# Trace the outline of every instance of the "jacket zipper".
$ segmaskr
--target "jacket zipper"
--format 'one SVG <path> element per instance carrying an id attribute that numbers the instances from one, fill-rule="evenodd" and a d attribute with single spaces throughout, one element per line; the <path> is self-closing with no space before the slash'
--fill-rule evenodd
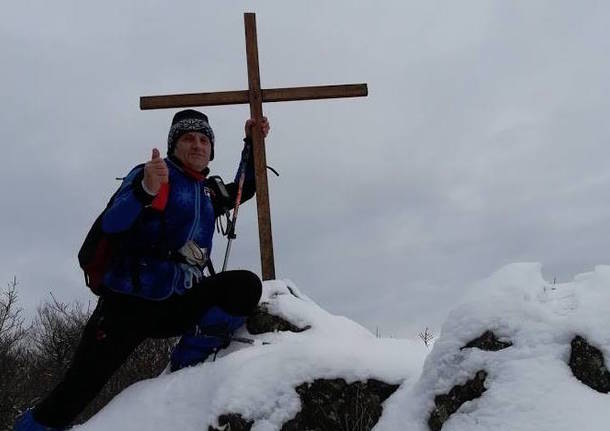
<path id="1" fill-rule="evenodd" d="M 200 207 L 199 186 L 198 182 L 195 182 L 194 186 L 195 192 L 195 218 L 192 226 L 187 237 L 187 241 L 191 240 L 199 224 L 200 216 Z M 177 265 L 174 265 L 174 276 L 172 282 L 172 291 L 176 291 L 177 284 L 180 278 L 180 274 L 183 272 L 181 268 L 179 269 Z"/>

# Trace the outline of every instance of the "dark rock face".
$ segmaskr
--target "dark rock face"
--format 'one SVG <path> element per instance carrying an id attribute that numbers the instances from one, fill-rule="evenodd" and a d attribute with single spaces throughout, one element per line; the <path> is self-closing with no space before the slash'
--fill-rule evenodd
<path id="1" fill-rule="evenodd" d="M 387 399 L 398 387 L 398 385 L 390 385 L 380 381 L 372 379 L 365 382 L 355 382 L 349 385 L 342 379 L 329 380 L 319 379 L 313 382 L 300 385 L 296 389 L 301 399 L 302 409 L 297 415 L 282 426 L 281 431 L 346 431 L 350 430 L 369 431 L 374 427 L 382 413 L 381 403 Z M 218 417 L 219 429 L 209 425 L 208 431 L 250 431 L 255 421 L 247 421 L 238 414 L 229 413 Z"/>
<path id="2" fill-rule="evenodd" d="M 486 389 L 484 383 L 487 376 L 487 372 L 483 370 L 479 370 L 473 379 L 469 380 L 463 385 L 458 385 L 453 387 L 448 394 L 442 394 L 435 397 L 435 403 L 436 407 L 432 412 L 428 421 L 428 425 L 432 431 L 440 431 L 443 425 L 453 413 L 455 413 L 463 403 L 480 397 Z"/>
<path id="3" fill-rule="evenodd" d="M 476 348 L 487 351 L 498 351 L 512 346 L 512 342 L 504 342 L 500 341 L 492 331 L 488 330 L 481 335 L 477 338 L 472 340 L 460 349 L 461 350 L 468 348 Z"/>
<path id="4" fill-rule="evenodd" d="M 250 334 L 259 334 L 278 331 L 302 332 L 310 328 L 310 326 L 300 328 L 280 317 L 270 314 L 264 305 L 260 305 L 256 312 L 247 318 L 246 325 L 247 329 Z"/>
<path id="5" fill-rule="evenodd" d="M 218 419 L 219 426 L 223 427 L 219 429 L 211 426 L 208 427 L 208 431 L 250 431 L 255 421 L 247 421 L 238 414 L 227 414 L 225 415 L 221 415 Z"/>
<path id="6" fill-rule="evenodd" d="M 571 343 L 572 349 L 569 364 L 575 377 L 586 385 L 599 392 L 606 393 L 610 393 L 610 373 L 605 365 L 603 353 L 598 349 L 590 345 L 587 340 L 580 336 L 576 336 Z"/>
<path id="7" fill-rule="evenodd" d="M 313 382 L 300 385 L 295 389 L 301 398 L 302 410 L 295 417 L 283 425 L 281 431 L 340 431 L 354 430 L 363 431 L 370 430 L 374 427 L 382 413 L 381 403 L 387 399 L 398 387 L 398 385 L 390 385 L 380 381 L 372 379 L 362 382 L 355 382 L 349 385 L 342 379 L 327 380 L 319 379 Z"/>

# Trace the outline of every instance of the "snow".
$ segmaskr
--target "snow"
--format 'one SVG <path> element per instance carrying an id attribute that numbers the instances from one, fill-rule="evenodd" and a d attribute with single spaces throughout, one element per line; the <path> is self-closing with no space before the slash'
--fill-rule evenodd
<path id="1" fill-rule="evenodd" d="M 539 263 L 520 263 L 506 266 L 487 279 L 475 284 L 464 299 L 449 315 L 430 352 L 421 341 L 379 338 L 348 318 L 327 313 L 289 281 L 265 281 L 262 301 L 268 304 L 269 311 L 301 327 L 310 325 L 311 329 L 300 333 L 282 332 L 253 336 L 244 331 L 236 335 L 255 339 L 255 345 L 234 343 L 213 361 L 138 383 L 124 391 L 79 430 L 165 430 L 170 429 L 205 430 L 223 413 L 237 413 L 255 421 L 252 431 L 276 431 L 300 410 L 300 401 L 294 387 L 319 378 L 343 378 L 349 382 L 373 378 L 401 386 L 384 404 L 384 412 L 374 431 L 401 430 L 424 431 L 436 396 L 472 378 L 478 370 L 484 369 L 488 374 L 485 384 L 486 390 L 480 398 L 466 403 L 444 424 L 443 431 L 510 430 L 528 431 L 606 430 L 610 421 L 610 394 L 597 393 L 577 380 L 567 365 L 570 353 L 570 340 L 580 334 L 610 358 L 610 266 L 598 266 L 592 272 L 576 276 L 571 283 L 551 284 L 543 279 Z M 511 340 L 512 346 L 496 352 L 460 348 L 487 330 L 492 330 L 502 340 Z"/>
<path id="2" fill-rule="evenodd" d="M 428 351 L 421 342 L 405 340 L 377 338 L 366 329 L 345 317 L 332 315 L 318 306 L 289 281 L 265 281 L 261 302 L 267 302 L 269 311 L 300 327 L 310 325 L 311 329 L 300 333 L 282 332 L 252 336 L 244 330 L 236 335 L 256 339 L 254 346 L 235 342 L 215 360 L 133 385 L 116 397 L 104 409 L 82 426 L 75 429 L 88 431 L 118 429 L 127 431 L 180 429 L 186 431 L 207 429 L 209 424 L 215 424 L 218 416 L 227 413 L 238 413 L 245 417 L 256 421 L 251 431 L 264 431 L 279 430 L 283 423 L 294 417 L 300 410 L 300 400 L 294 389 L 298 385 L 320 378 L 343 378 L 348 382 L 375 378 L 391 384 L 412 383 L 418 376 Z"/>
<path id="3" fill-rule="evenodd" d="M 610 301 L 610 266 L 597 266 L 593 272 L 576 276 L 573 282 L 553 285 L 542 278 L 540 265 L 535 263 L 510 264 L 473 287 L 463 302 L 450 313 L 415 385 L 402 387 L 390 398 L 376 431 L 400 429 L 408 422 L 412 431 L 428 430 L 427 423 L 435 395 L 448 392 L 452 387 L 472 378 L 477 370 L 487 370 L 486 391 L 480 398 L 464 404 L 443 426 L 443 431 L 508 430 L 554 430 L 607 430 L 610 423 L 610 395 L 596 392 L 575 379 L 569 367 L 570 343 L 575 335 L 581 335 L 603 351 L 606 359 L 610 357 L 610 317 L 606 309 Z M 496 352 L 459 348 L 489 329 L 503 340 L 509 339 L 514 346 Z"/>

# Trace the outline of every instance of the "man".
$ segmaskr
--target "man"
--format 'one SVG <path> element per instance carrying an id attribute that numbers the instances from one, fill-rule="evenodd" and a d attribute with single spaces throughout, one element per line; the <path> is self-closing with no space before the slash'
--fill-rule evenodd
<path id="1" fill-rule="evenodd" d="M 134 349 L 147 337 L 160 338 L 183 335 L 171 356 L 171 369 L 175 370 L 204 361 L 208 355 L 227 345 L 233 331 L 243 324 L 246 316 L 256 309 L 261 293 L 261 281 L 254 273 L 247 271 L 228 271 L 204 278 L 203 271 L 212 247 L 215 220 L 224 209 L 218 197 L 211 195 L 206 182 L 209 161 L 213 160 L 215 139 L 206 114 L 189 109 L 178 112 L 174 117 L 168 136 L 168 157 L 163 159 L 155 147 L 150 161 L 133 169 L 125 178 L 104 213 L 101 226 L 104 233 L 120 239 L 120 253 L 103 275 L 98 303 L 86 326 L 73 360 L 62 382 L 39 404 L 20 418 L 14 428 L 18 431 L 63 429 L 68 426 L 97 394 Z M 255 121 L 251 119 L 246 122 L 243 156 L 247 154 L 248 163 L 237 171 L 236 182 L 227 185 L 231 203 L 235 201 L 240 170 L 245 168 L 245 179 L 241 201 L 251 198 L 255 193 L 251 136 Z M 269 132 L 269 122 L 264 117 L 261 127 L 264 137 Z"/>

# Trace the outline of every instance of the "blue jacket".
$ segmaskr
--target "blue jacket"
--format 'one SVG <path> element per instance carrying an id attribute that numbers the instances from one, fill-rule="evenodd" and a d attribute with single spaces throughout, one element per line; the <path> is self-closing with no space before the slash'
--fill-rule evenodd
<path id="1" fill-rule="evenodd" d="M 102 230 L 108 234 L 121 234 L 121 250 L 103 277 L 103 285 L 114 291 L 155 300 L 162 300 L 174 294 L 182 294 L 193 285 L 200 273 L 196 268 L 151 250 L 175 251 L 181 248 L 187 241 L 192 240 L 211 254 L 215 218 L 222 213 L 216 198 L 210 194 L 206 179 L 197 180 L 184 171 L 177 160 L 171 157 L 166 160 L 169 172 L 169 195 L 164 210 L 158 210 L 151 207 L 153 197 L 144 192 L 142 184 L 144 165 L 137 166 L 126 176 L 102 218 Z M 250 149 L 242 198 L 242 202 L 252 197 L 255 190 L 254 181 L 253 156 Z M 227 189 L 234 203 L 240 172 L 238 168 L 234 183 L 227 184 Z"/>

